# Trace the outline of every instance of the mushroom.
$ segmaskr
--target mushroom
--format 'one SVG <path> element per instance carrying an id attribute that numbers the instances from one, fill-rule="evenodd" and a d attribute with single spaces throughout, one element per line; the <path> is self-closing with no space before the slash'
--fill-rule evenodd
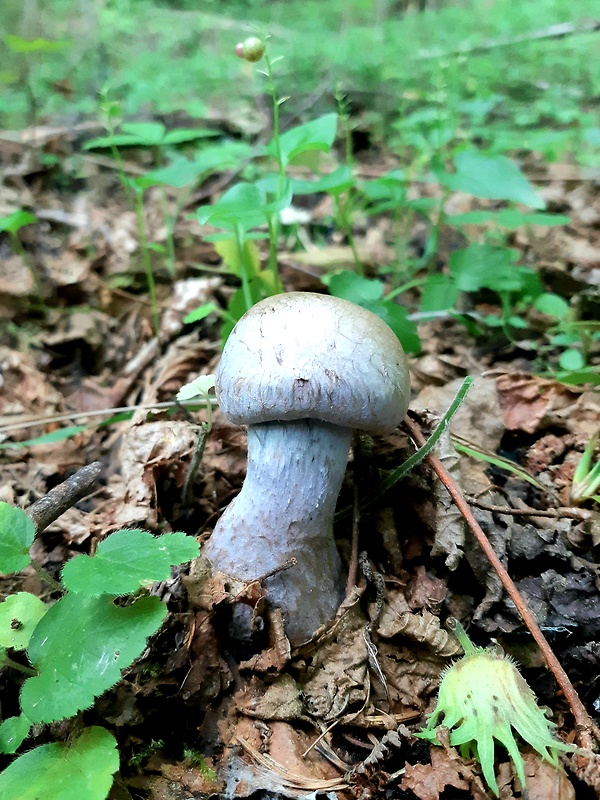
<path id="1" fill-rule="evenodd" d="M 396 335 L 378 316 L 348 301 L 325 295 L 297 292 L 274 296 L 257 303 L 238 321 L 225 346 L 216 376 L 216 395 L 223 413 L 231 422 L 248 425 L 248 472 L 241 491 L 221 516 L 203 552 L 215 569 L 245 581 L 276 571 L 265 580 L 268 604 L 282 609 L 286 634 L 294 645 L 308 641 L 315 630 L 333 617 L 343 596 L 342 564 L 333 537 L 333 516 L 346 467 L 353 430 L 375 433 L 392 432 L 404 418 L 409 402 L 409 379 L 406 358 Z M 282 567 L 294 557 L 297 564 L 281 572 Z"/>

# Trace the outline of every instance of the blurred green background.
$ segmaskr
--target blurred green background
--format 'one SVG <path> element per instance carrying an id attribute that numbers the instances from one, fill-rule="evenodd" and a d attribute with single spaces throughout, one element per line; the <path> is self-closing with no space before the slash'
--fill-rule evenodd
<path id="1" fill-rule="evenodd" d="M 270 54 L 285 57 L 275 66 L 278 93 L 290 96 L 284 112 L 298 115 L 319 113 L 335 108 L 335 87 L 346 95 L 354 116 L 372 133 L 400 146 L 419 136 L 482 136 L 503 151 L 525 147 L 540 152 L 550 161 L 572 151 L 582 163 L 590 162 L 600 139 L 597 110 L 600 87 L 599 31 L 577 33 L 558 38 L 529 39 L 502 46 L 497 40 L 518 40 L 561 23 L 588 24 L 598 13 L 598 0 L 462 0 L 412 3 L 407 0 L 278 0 L 201 0 L 4 0 L 0 14 L 0 127 L 14 129 L 33 123 L 72 122 L 99 117 L 99 93 L 108 88 L 111 98 L 120 101 L 125 118 L 147 118 L 177 114 L 200 118 L 230 119 L 252 131 L 252 112 L 263 85 L 254 67 L 233 57 L 235 43 L 252 32 L 271 34 Z"/>

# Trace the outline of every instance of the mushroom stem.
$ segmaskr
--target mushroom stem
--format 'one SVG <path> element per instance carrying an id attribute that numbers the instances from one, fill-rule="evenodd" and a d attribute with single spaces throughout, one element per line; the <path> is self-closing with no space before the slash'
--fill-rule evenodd
<path id="1" fill-rule="evenodd" d="M 308 640 L 316 629 L 333 617 L 343 596 L 342 569 L 333 534 L 333 517 L 347 462 L 352 430 L 317 420 L 301 419 L 293 421 L 260 423 L 248 427 L 248 473 L 240 493 L 224 512 L 203 552 L 217 570 L 247 581 L 280 567 L 293 557 L 298 561 L 295 566 L 266 580 L 265 587 L 268 591 L 267 604 L 283 609 L 286 633 L 294 645 Z"/>

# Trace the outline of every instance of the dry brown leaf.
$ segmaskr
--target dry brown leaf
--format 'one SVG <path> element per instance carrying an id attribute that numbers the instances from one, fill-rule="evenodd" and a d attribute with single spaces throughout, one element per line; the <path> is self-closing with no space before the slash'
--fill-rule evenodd
<path id="1" fill-rule="evenodd" d="M 497 385 L 505 427 L 509 430 L 521 430 L 531 434 L 542 427 L 550 425 L 556 414 L 573 406 L 582 391 L 554 381 L 523 373 L 498 375 Z"/>
<path id="2" fill-rule="evenodd" d="M 420 764 L 412 765 L 407 763 L 404 777 L 400 785 L 402 789 L 411 790 L 421 800 L 439 800 L 440 795 L 448 785 L 461 791 L 469 789 L 469 784 L 461 775 L 456 765 L 448 754 L 443 748 L 431 747 L 431 764 Z"/>
<path id="3" fill-rule="evenodd" d="M 575 800 L 575 790 L 564 771 L 556 769 L 553 765 L 541 759 L 539 755 L 530 752 L 523 755 L 528 800 Z"/>

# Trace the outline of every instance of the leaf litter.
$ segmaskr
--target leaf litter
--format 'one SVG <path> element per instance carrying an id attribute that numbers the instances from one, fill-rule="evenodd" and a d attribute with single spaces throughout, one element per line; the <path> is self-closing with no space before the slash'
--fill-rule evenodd
<path id="1" fill-rule="evenodd" d="M 513 609 L 430 469 L 423 463 L 360 520 L 373 569 L 384 578 L 381 608 L 372 585 L 362 576 L 332 626 L 294 653 L 277 619 L 262 620 L 264 591 L 259 582 L 238 587 L 202 573 L 201 559 L 157 588 L 172 610 L 169 621 L 118 686 L 97 700 L 92 719 L 115 725 L 123 752 L 121 786 L 156 800 L 183 796 L 247 797 L 262 790 L 293 798 L 333 792 L 340 797 L 413 797 L 436 800 L 453 789 L 473 798 L 487 797 L 475 763 L 463 760 L 446 742 L 431 749 L 410 736 L 431 708 L 442 670 L 459 651 L 446 623 L 449 615 L 472 622 L 471 634 L 485 641 L 490 634 L 520 659 L 541 701 L 553 707 L 569 737 L 564 705 Z M 50 526 L 35 546 L 35 558 L 53 570 L 116 528 L 139 525 L 157 532 L 183 529 L 203 540 L 244 479 L 246 454 L 244 433 L 217 414 L 195 482 L 195 507 L 182 507 L 181 496 L 202 413 L 140 408 L 171 399 L 190 378 L 213 371 L 219 352 L 218 324 L 210 318 L 190 332 L 183 319 L 190 310 L 210 301 L 220 308 L 232 291 L 227 276 L 201 277 L 191 265 L 219 266 L 219 258 L 189 221 L 181 219 L 176 229 L 178 279 L 158 281 L 161 343 L 153 339 L 145 296 L 136 218 L 116 188 L 115 173 L 100 156 L 83 155 L 82 188 L 59 196 L 49 180 L 28 186 L 20 179 L 37 171 L 51 177 L 41 154 L 45 148 L 73 156 L 79 137 L 94 134 L 79 128 L 37 130 L 35 139 L 0 137 L 0 154 L 4 168 L 0 197 L 3 214 L 29 206 L 41 221 L 23 237 L 32 266 L 15 254 L 4 259 L 0 274 L 0 318 L 14 329 L 1 343 L 0 425 L 30 418 L 32 427 L 6 432 L 0 459 L 3 499 L 26 506 L 80 466 L 99 457 L 106 469 L 99 489 Z M 546 510 L 566 503 L 575 465 L 598 422 L 599 394 L 529 374 L 517 348 L 511 357 L 477 347 L 449 320 L 434 320 L 421 326 L 423 350 L 412 362 L 416 411 L 444 412 L 466 372 L 479 376 L 449 431 L 475 448 L 505 456 L 539 481 L 542 489 L 490 462 L 455 452 L 451 436 L 444 439 L 441 452 L 465 491 L 500 511 L 476 509 L 476 515 L 578 686 L 590 710 L 598 704 L 598 572 L 593 521 L 513 517 L 510 511 Z M 514 242 L 529 260 L 536 259 L 550 284 L 568 284 L 585 293 L 597 281 L 599 204 L 589 181 L 575 185 L 549 168 L 544 198 L 571 215 L 570 230 L 516 232 Z M 353 261 L 349 249 L 333 241 L 330 247 L 283 256 L 286 289 L 318 289 L 320 272 Z M 19 443 L 59 430 L 62 422 L 36 425 L 36 418 L 108 409 L 122 405 L 140 407 L 133 417 L 103 428 L 90 423 L 70 439 L 18 447 Z M 406 437 L 394 433 L 351 463 L 339 506 L 347 505 L 358 476 L 393 470 L 409 453 Z M 531 753 L 525 753 L 529 796 L 559 800 L 576 796 L 568 775 L 551 771 Z M 385 219 L 368 229 L 357 227 L 358 248 L 367 265 L 386 265 L 392 256 Z M 256 640 L 237 653 L 225 635 L 232 609 L 241 599 L 256 617 Z M 165 243 L 160 193 L 149 194 L 145 222 L 151 242 Z M 597 787 L 599 770 L 595 758 L 570 756 L 568 774 Z M 522 797 L 522 792 L 507 760 L 496 765 L 502 798 Z M 345 559 L 349 554 L 349 528 L 341 522 L 336 531 Z M 450 213 L 471 211 L 467 196 L 455 194 Z M 26 570 L 20 588 L 41 594 L 39 582 Z M 462 244 L 449 237 L 439 244 L 443 259 Z M 36 273 L 42 280 L 44 308 L 36 304 Z M 2 594 L 16 592 L 14 580 L 0 580 Z M 183 752 L 190 746 L 202 756 L 200 765 Z M 134 160 L 124 165 L 132 176 L 143 171 Z M 414 228 L 413 248 L 419 250 L 419 227 Z M 37 328 L 26 324 L 30 314 L 41 323 Z M 421 197 L 436 190 L 422 185 Z"/>

